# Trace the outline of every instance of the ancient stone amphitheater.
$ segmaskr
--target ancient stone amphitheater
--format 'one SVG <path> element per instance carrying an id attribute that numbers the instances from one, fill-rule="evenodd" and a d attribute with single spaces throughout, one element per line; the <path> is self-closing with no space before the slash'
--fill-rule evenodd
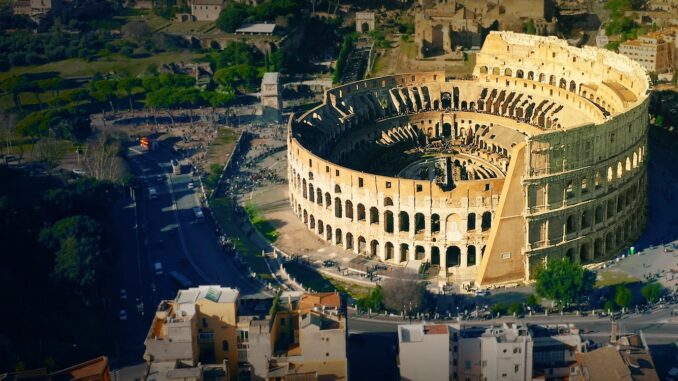
<path id="1" fill-rule="evenodd" d="M 294 213 L 310 229 L 327 242 L 393 264 L 416 268 L 427 261 L 442 282 L 473 282 L 482 286 L 528 281 L 536 266 L 549 258 L 564 258 L 583 263 L 595 262 L 620 252 L 642 233 L 646 220 L 646 161 L 649 79 L 641 65 L 604 49 L 570 47 L 562 40 L 504 32 L 491 32 L 477 57 L 472 79 L 448 79 L 443 72 L 412 73 L 369 79 L 336 87 L 326 92 L 323 104 L 299 116 L 291 117 L 288 128 L 289 192 Z"/>

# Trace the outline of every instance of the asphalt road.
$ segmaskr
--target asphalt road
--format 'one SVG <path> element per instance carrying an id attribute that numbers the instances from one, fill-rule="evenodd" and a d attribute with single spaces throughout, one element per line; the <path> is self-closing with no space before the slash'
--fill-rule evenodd
<path id="1" fill-rule="evenodd" d="M 182 274 L 194 284 L 213 284 L 238 288 L 242 295 L 264 293 L 262 286 L 246 276 L 244 272 L 233 258 L 225 254 L 219 245 L 213 225 L 208 221 L 196 223 L 192 208 L 199 205 L 198 182 L 193 179 L 186 167 L 180 175 L 172 175 L 171 153 L 162 151 L 148 152 L 133 146 L 129 153 L 132 171 L 144 184 L 137 192 L 129 191 L 124 200 L 117 205 L 114 212 L 118 231 L 120 254 L 112 280 L 113 309 L 117 323 L 115 330 L 115 349 L 110 355 L 115 368 L 143 361 L 144 340 L 156 308 L 161 300 L 173 299 L 181 285 L 169 275 L 172 270 Z M 157 197 L 150 199 L 148 190 L 151 186 L 157 190 Z M 154 263 L 161 263 L 163 274 L 155 274 Z M 120 310 L 124 310 L 127 317 L 124 321 L 118 316 Z M 121 289 L 125 289 L 126 298 L 121 297 Z M 188 189 L 191 182 L 195 185 L 194 189 Z"/>

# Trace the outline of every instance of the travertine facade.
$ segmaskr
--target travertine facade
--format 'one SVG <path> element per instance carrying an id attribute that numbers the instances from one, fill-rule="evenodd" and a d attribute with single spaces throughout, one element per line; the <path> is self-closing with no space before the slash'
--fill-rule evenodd
<path id="1" fill-rule="evenodd" d="M 563 40 L 504 32 L 491 32 L 478 55 L 473 80 L 446 79 L 443 72 L 404 74 L 365 80 L 336 87 L 326 93 L 324 103 L 302 115 L 290 119 L 288 145 L 290 201 L 295 213 L 308 227 L 330 243 L 398 265 L 418 260 L 440 267 L 440 280 L 455 282 L 475 281 L 479 285 L 526 281 L 537 264 L 549 258 L 567 257 L 576 262 L 593 262 L 617 253 L 639 236 L 646 222 L 646 157 L 649 81 L 646 71 L 634 61 L 611 52 L 589 47 L 581 49 L 568 46 Z M 419 160 L 409 163 L 397 174 L 384 174 L 382 169 L 398 164 L 397 153 L 407 149 L 423 153 Z M 413 168 L 421 169 L 418 176 L 402 176 Z M 433 160 L 443 164 L 426 167 Z"/>

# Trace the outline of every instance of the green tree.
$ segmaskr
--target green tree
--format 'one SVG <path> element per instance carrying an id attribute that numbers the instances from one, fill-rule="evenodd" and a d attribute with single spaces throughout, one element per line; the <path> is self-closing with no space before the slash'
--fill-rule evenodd
<path id="1" fill-rule="evenodd" d="M 617 305 L 614 301 L 610 300 L 607 300 L 604 304 L 604 310 L 607 311 L 616 311 L 617 307 Z"/>
<path id="2" fill-rule="evenodd" d="M 620 307 L 624 308 L 628 308 L 632 300 L 632 295 L 631 291 L 627 285 L 621 284 L 616 287 L 615 295 L 614 300 L 616 304 Z"/>
<path id="3" fill-rule="evenodd" d="M 592 291 L 595 281 L 595 274 L 579 265 L 575 263 L 571 263 L 567 258 L 560 260 L 550 260 L 545 267 L 538 268 L 535 275 L 536 283 L 536 291 L 541 296 L 558 302 L 561 308 L 569 304 L 577 301 Z"/>
<path id="4" fill-rule="evenodd" d="M 493 305 L 492 305 L 490 309 L 492 316 L 496 317 L 504 315 L 507 311 L 507 307 L 502 303 L 497 303 Z"/>
<path id="5" fill-rule="evenodd" d="M 663 292 L 663 287 L 659 283 L 654 282 L 646 284 L 641 290 L 641 293 L 648 303 L 654 303 L 658 301 L 661 296 Z"/>
<path id="6" fill-rule="evenodd" d="M 534 22 L 534 20 L 530 19 L 524 24 L 523 29 L 523 31 L 527 34 L 535 35 L 537 31 Z"/>
<path id="7" fill-rule="evenodd" d="M 12 94 L 12 97 L 15 107 L 21 107 L 21 101 L 20 96 L 22 92 L 26 91 L 29 85 L 29 81 L 25 75 L 21 75 L 17 76 L 14 76 L 6 80 L 2 84 L 2 89 Z"/>
<path id="8" fill-rule="evenodd" d="M 217 27 L 223 31 L 228 33 L 232 33 L 242 25 L 245 20 L 248 16 L 249 11 L 250 7 L 244 4 L 235 3 L 225 7 L 221 12 L 216 22 Z"/>
<path id="9" fill-rule="evenodd" d="M 521 316 L 524 312 L 523 306 L 522 304 L 517 302 L 514 302 L 509 306 L 508 311 L 511 315 Z"/>
<path id="10" fill-rule="evenodd" d="M 132 90 L 136 87 L 141 86 L 141 81 L 137 78 L 128 76 L 119 80 L 117 84 L 117 90 L 124 93 L 128 97 L 129 103 L 129 108 L 131 112 L 133 108 L 132 97 Z"/>
<path id="11" fill-rule="evenodd" d="M 81 294 L 88 294 L 90 289 L 98 283 L 103 266 L 101 227 L 97 221 L 89 217 L 81 215 L 76 215 L 59 220 L 50 227 L 43 229 L 40 233 L 39 241 L 47 248 L 55 252 L 55 261 L 53 275 L 59 280 L 77 287 Z"/>
<path id="12" fill-rule="evenodd" d="M 657 115 L 655 119 L 655 123 L 654 124 L 659 127 L 663 127 L 664 125 L 664 117 L 661 115 Z"/>
<path id="13" fill-rule="evenodd" d="M 525 304 L 529 307 L 531 308 L 535 308 L 538 304 L 538 300 L 536 295 L 532 294 L 530 294 L 526 299 L 526 300 Z"/>

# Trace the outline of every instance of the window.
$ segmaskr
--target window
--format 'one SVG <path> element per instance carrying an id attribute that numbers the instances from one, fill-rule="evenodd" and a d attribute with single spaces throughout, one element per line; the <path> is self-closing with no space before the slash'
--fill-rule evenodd
<path id="1" fill-rule="evenodd" d="M 514 367 L 514 372 L 517 373 L 519 372 L 520 365 L 518 364 L 517 363 Z"/>
<path id="2" fill-rule="evenodd" d="M 358 181 L 359 188 L 360 187 L 362 188 L 364 185 L 364 183 L 362 178 L 359 178 Z"/>
<path id="3" fill-rule="evenodd" d="M 229 349 L 229 345 L 227 340 L 223 340 L 222 343 L 222 350 L 224 351 L 228 351 Z"/>
<path id="4" fill-rule="evenodd" d="M 386 188 L 391 188 L 391 182 L 386 182 Z"/>
<path id="5" fill-rule="evenodd" d="M 482 361 L 482 365 L 483 369 L 485 367 L 487 367 L 487 361 L 485 360 Z"/>
<path id="6" fill-rule="evenodd" d="M 419 184 L 417 184 L 416 187 L 416 191 L 418 192 L 422 192 L 423 190 L 423 186 Z"/>
<path id="7" fill-rule="evenodd" d="M 326 173 L 329 173 L 330 169 L 329 170 L 329 166 L 326 166 Z"/>
<path id="8" fill-rule="evenodd" d="M 485 184 L 485 191 L 489 191 L 490 189 L 490 184 Z"/>
<path id="9" fill-rule="evenodd" d="M 507 377 L 507 375 L 508 374 L 504 373 L 502 375 L 503 378 Z"/>
<path id="10" fill-rule="evenodd" d="M 340 172 L 339 170 L 335 170 L 335 175 L 338 176 L 339 176 Z"/>
<path id="11" fill-rule="evenodd" d="M 207 318 L 202 318 L 202 327 L 204 328 L 208 328 L 208 323 Z"/>

